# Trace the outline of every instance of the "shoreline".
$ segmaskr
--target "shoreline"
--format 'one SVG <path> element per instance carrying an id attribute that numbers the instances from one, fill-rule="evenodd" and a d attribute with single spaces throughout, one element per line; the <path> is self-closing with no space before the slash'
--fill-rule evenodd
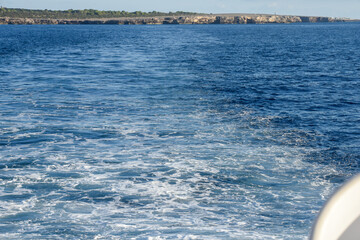
<path id="1" fill-rule="evenodd" d="M 285 15 L 255 14 L 247 14 L 243 15 L 239 14 L 205 14 L 207 15 L 175 16 L 143 17 L 100 18 L 78 19 L 54 19 L 32 18 L 20 18 L 0 17 L 0 25 L 70 25 L 93 24 L 131 25 L 151 25 L 174 24 L 253 24 L 298 23 L 337 22 L 349 22 L 360 21 L 358 20 L 352 19 L 325 17 L 295 16 Z"/>

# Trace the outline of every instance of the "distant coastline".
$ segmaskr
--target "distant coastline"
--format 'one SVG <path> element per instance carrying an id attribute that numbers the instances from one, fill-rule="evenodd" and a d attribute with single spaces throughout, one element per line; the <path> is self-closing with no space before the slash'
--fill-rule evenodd
<path id="1" fill-rule="evenodd" d="M 261 14 L 203 14 L 188 12 L 174 12 L 164 13 L 155 11 L 146 13 L 138 11 L 134 12 L 116 11 L 81 10 L 68 10 L 64 11 L 42 10 L 0 8 L 0 24 L 32 25 L 51 24 L 55 25 L 59 24 L 63 25 L 74 24 L 108 24 L 129 25 L 182 24 L 256 24 L 279 23 L 296 23 L 307 22 L 311 23 L 320 22 L 338 22 L 357 21 L 352 19 L 326 17 L 304 16 L 279 15 Z"/>

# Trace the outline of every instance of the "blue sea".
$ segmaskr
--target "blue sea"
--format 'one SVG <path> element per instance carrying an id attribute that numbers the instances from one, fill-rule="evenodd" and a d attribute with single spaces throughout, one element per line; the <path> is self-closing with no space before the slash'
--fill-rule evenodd
<path id="1" fill-rule="evenodd" d="M 360 23 L 318 23 L 314 24 L 264 25 L 184 25 L 138 26 L 94 25 L 0 26 L 0 239 L 142 239 L 151 240 L 174 239 L 307 239 L 319 211 L 331 194 L 348 179 L 360 172 Z"/>

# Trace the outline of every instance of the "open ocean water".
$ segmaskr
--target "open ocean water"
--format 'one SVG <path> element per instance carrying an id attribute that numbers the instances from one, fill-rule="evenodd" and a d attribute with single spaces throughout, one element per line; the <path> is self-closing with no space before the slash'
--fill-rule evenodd
<path id="1" fill-rule="evenodd" d="M 292 239 L 306 239 L 309 235 L 313 222 L 322 206 L 334 190 L 351 177 L 360 172 L 360 23 L 326 23 L 320 24 L 262 25 L 90 26 L 0 26 L 0 239 Z"/>

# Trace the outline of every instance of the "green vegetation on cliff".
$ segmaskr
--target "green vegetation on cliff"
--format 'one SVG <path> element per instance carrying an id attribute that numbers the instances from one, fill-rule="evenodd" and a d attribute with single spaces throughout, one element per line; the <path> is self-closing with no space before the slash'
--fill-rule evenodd
<path id="1" fill-rule="evenodd" d="M 90 9 L 78 10 L 73 10 L 71 9 L 63 11 L 57 10 L 35 10 L 12 8 L 0 8 L 0 17 L 22 18 L 26 18 L 47 19 L 47 18 L 54 19 L 78 19 L 101 18 L 108 18 L 131 17 L 143 17 L 166 16 L 176 16 L 193 15 L 197 13 L 179 11 L 166 13 L 154 11 L 152 12 L 144 12 L 138 11 L 134 12 L 120 11 L 102 11 Z"/>

